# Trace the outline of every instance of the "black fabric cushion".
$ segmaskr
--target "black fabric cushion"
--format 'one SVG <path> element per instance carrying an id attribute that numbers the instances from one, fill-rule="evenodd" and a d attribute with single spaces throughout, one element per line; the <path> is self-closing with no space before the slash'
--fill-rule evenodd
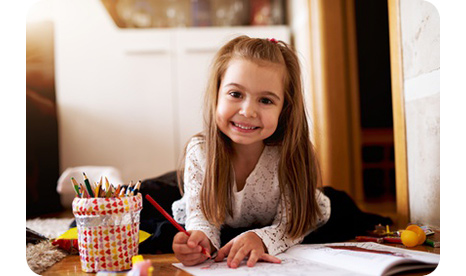
<path id="1" fill-rule="evenodd" d="M 164 219 L 163 215 L 158 212 L 145 197 L 146 194 L 148 194 L 166 211 L 173 216 L 171 207 L 173 202 L 181 198 L 181 194 L 178 186 L 176 172 L 172 171 L 164 174 L 158 177 L 145 180 L 141 183 L 140 191 L 143 197 L 143 208 L 141 211 L 141 220 L 155 218 L 160 220 Z"/>
<path id="2" fill-rule="evenodd" d="M 140 229 L 152 234 L 146 241 L 140 243 L 139 250 L 139 254 L 150 254 L 173 253 L 172 246 L 172 241 L 174 236 L 178 231 L 144 196 L 148 194 L 168 213 L 173 216 L 171 207 L 173 202 L 181 198 L 181 194 L 178 186 L 176 172 L 172 171 L 155 178 L 144 180 L 141 185 L 140 191 L 143 197 L 143 208 L 140 215 Z"/>
<path id="3" fill-rule="evenodd" d="M 312 232 L 303 240 L 303 243 L 318 243 L 341 242 L 353 239 L 359 235 L 366 235 L 367 231 L 374 230 L 375 226 L 379 224 L 386 225 L 392 225 L 393 221 L 389 217 L 385 217 L 375 214 L 367 213 L 360 210 L 350 196 L 344 192 L 327 186 L 322 188 L 324 193 L 330 199 L 331 209 L 331 214 L 329 219 L 326 224 Z"/>

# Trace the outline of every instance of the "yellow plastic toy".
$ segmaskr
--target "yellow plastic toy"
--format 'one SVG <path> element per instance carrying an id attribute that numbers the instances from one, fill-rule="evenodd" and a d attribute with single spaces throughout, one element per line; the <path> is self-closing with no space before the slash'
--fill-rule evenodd
<path id="1" fill-rule="evenodd" d="M 410 230 L 403 230 L 401 234 L 401 240 L 403 244 L 407 247 L 413 247 L 417 245 L 418 241 L 418 237 L 416 233 Z"/>
<path id="2" fill-rule="evenodd" d="M 425 232 L 418 226 L 416 225 L 410 225 L 406 228 L 407 229 L 402 231 L 401 236 L 401 240 L 403 244 L 407 247 L 414 247 L 414 246 L 423 244 L 425 242 L 426 238 Z"/>
<path id="3" fill-rule="evenodd" d="M 417 245 L 420 245 L 424 243 L 426 239 L 426 235 L 425 233 L 419 226 L 415 225 L 410 225 L 405 229 L 411 231 L 412 231 L 416 233 L 418 238 L 418 242 Z"/>

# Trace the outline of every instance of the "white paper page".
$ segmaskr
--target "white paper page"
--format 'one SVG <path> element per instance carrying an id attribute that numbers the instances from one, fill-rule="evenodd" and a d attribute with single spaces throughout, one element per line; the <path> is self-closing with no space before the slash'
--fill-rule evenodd
<path id="1" fill-rule="evenodd" d="M 282 263 L 278 264 L 259 262 L 253 267 L 246 267 L 246 261 L 243 261 L 239 267 L 235 269 L 227 267 L 226 259 L 222 262 L 214 262 L 213 260 L 209 260 L 202 264 L 195 266 L 186 267 L 180 263 L 172 264 L 175 266 L 186 271 L 187 272 L 196 276 L 217 276 L 221 275 L 232 276 L 238 275 L 245 276 L 298 276 L 319 275 L 320 276 L 361 276 L 365 275 L 315 262 L 293 258 L 285 254 L 280 254 L 276 256 L 281 259 Z"/>
<path id="2" fill-rule="evenodd" d="M 372 243 L 332 243 L 330 244 L 296 245 L 289 249 L 284 253 L 276 256 L 282 260 L 282 264 L 275 264 L 263 262 L 259 262 L 252 268 L 246 266 L 246 261 L 242 261 L 240 268 L 232 269 L 227 266 L 226 260 L 217 263 L 211 260 L 196 266 L 186 267 L 179 263 L 173 265 L 194 275 L 210 275 L 214 276 L 225 275 L 229 276 L 242 275 L 262 275 L 266 276 L 281 275 L 303 275 L 336 276 L 382 275 L 388 265 L 397 262 L 401 262 L 408 258 L 423 261 L 427 263 L 438 264 L 440 256 L 436 254 L 403 249 Z M 335 250 L 328 246 L 356 246 L 363 249 L 382 251 L 382 253 L 370 253 L 348 250 Z"/>
<path id="3" fill-rule="evenodd" d="M 403 249 L 382 245 L 375 243 L 333 243 L 329 244 L 297 245 L 286 251 L 287 254 L 296 257 L 307 259 L 312 259 L 313 261 L 345 268 L 352 271 L 365 273 L 371 275 L 382 275 L 386 268 L 391 264 L 405 261 L 405 259 L 417 260 L 422 261 L 427 263 L 438 264 L 440 256 L 436 254 Z M 383 253 L 368 253 L 350 250 L 334 250 L 328 246 L 343 246 L 347 247 L 354 246 L 365 249 L 378 251 Z"/>

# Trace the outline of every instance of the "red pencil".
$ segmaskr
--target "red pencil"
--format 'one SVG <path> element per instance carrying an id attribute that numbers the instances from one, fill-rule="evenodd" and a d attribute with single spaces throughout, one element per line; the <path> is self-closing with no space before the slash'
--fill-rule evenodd
<path id="1" fill-rule="evenodd" d="M 179 231 L 183 232 L 188 236 L 190 236 L 189 232 L 188 232 L 170 216 L 149 194 L 146 194 L 146 198 L 162 215 L 169 220 L 170 223 L 176 227 Z M 202 249 L 202 253 L 206 255 L 209 258 L 211 258 L 211 256 L 203 246 Z"/>

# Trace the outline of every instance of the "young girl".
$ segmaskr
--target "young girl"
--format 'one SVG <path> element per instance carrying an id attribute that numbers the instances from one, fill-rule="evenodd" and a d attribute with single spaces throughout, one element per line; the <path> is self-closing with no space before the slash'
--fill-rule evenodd
<path id="1" fill-rule="evenodd" d="M 272 39 L 260 39 L 241 36 L 230 41 L 220 49 L 215 57 L 206 95 L 205 124 L 204 132 L 192 138 L 187 147 L 185 155 L 183 197 L 172 205 L 174 217 L 180 223 L 185 224 L 190 236 L 180 232 L 174 236 L 172 247 L 176 257 L 185 265 L 199 264 L 208 258 L 200 251 L 204 248 L 211 254 L 217 253 L 215 260 L 220 261 L 227 257 L 228 266 L 235 268 L 247 257 L 247 266 L 254 266 L 258 260 L 279 263 L 275 255 L 302 241 L 306 235 L 327 222 L 330 215 L 330 200 L 316 188 L 320 185 L 320 176 L 314 149 L 309 137 L 298 58 L 293 50 L 283 42 Z M 234 233 L 245 230 L 222 246 L 223 232 Z"/>

